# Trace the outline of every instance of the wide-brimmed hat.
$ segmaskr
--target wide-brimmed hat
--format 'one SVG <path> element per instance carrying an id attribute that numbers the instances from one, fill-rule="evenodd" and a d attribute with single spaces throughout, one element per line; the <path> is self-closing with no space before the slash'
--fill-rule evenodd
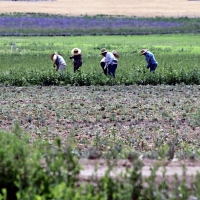
<path id="1" fill-rule="evenodd" d="M 141 53 L 140 55 L 144 55 L 148 50 L 149 49 L 143 49 L 142 48 Z"/>
<path id="2" fill-rule="evenodd" d="M 119 58 L 120 57 L 119 53 L 116 52 L 118 51 L 113 50 L 112 53 L 116 58 Z"/>
<path id="3" fill-rule="evenodd" d="M 102 48 L 101 50 L 101 54 L 100 55 L 104 54 L 102 53 L 107 53 L 107 52 L 106 48 Z"/>
<path id="4" fill-rule="evenodd" d="M 78 48 L 74 48 L 73 50 L 72 48 L 71 54 L 74 55 L 80 55 L 81 54 L 81 50 Z"/>

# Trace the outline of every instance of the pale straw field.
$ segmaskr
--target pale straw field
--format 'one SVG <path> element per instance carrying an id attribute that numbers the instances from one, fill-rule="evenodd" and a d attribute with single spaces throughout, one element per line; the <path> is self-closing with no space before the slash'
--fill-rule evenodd
<path id="1" fill-rule="evenodd" d="M 191 1 L 185 0 L 127 0 L 80 0 L 73 1 L 69 0 L 41 1 L 8 1 L 0 0 L 0 13 L 26 12 L 37 13 L 46 13 L 68 15 L 74 16 L 83 15 L 95 15 L 99 14 L 108 15 L 124 15 L 128 16 L 149 17 L 159 16 L 172 17 L 200 17 L 200 0 L 195 0 Z"/>

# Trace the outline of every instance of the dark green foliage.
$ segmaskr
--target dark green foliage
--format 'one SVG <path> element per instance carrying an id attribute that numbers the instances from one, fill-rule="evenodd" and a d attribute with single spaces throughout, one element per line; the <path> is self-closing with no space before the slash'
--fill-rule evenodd
<path id="1" fill-rule="evenodd" d="M 76 159 L 72 154 L 70 148 L 61 148 L 61 144 L 60 139 L 57 139 L 55 145 L 52 147 L 50 144 L 38 141 L 37 140 L 37 144 L 29 144 L 29 141 L 26 135 L 24 135 L 20 129 L 19 125 L 16 123 L 12 133 L 8 133 L 1 131 L 0 132 L 1 143 L 0 154 L 1 163 L 0 168 L 0 190 L 5 188 L 7 191 L 7 199 L 12 200 L 17 199 L 16 194 L 18 191 L 18 199 L 34 199 L 35 194 L 40 195 L 49 198 L 51 198 L 53 194 L 51 192 L 52 188 L 58 184 L 65 182 L 67 187 L 73 187 L 76 181 L 76 177 L 79 173 L 80 167 Z M 34 150 L 34 146 L 37 146 L 38 149 Z"/>
<path id="2" fill-rule="evenodd" d="M 81 168 L 80 164 L 73 153 L 73 149 L 62 144 L 60 139 L 56 138 L 53 143 L 36 140 L 31 144 L 28 137 L 21 129 L 18 123 L 15 123 L 11 133 L 0 130 L 0 137 L 1 141 L 0 154 L 1 163 L 0 168 L 0 200 L 40 200 L 44 199 L 61 200 L 122 200 L 126 199 L 131 200 L 157 200 L 164 199 L 173 200 L 177 199 L 184 200 L 188 199 L 192 196 L 199 199 L 199 174 L 197 174 L 190 186 L 188 186 L 186 172 L 187 169 L 183 166 L 183 173 L 181 181 L 175 174 L 173 183 L 169 184 L 164 165 L 163 167 L 164 171 L 162 176 L 157 176 L 157 172 L 161 166 L 158 163 L 154 165 L 149 176 L 143 177 L 142 170 L 143 165 L 141 160 L 136 157 L 131 159 L 131 166 L 127 166 L 122 174 L 116 170 L 118 160 L 108 159 L 107 164 L 108 169 L 102 177 L 95 176 L 95 170 L 94 175 L 88 183 L 81 182 L 78 178 Z"/>
<path id="3" fill-rule="evenodd" d="M 132 78 L 132 75 L 122 74 L 118 75 L 115 80 L 111 77 L 106 77 L 98 72 L 91 72 L 87 73 L 82 70 L 77 73 L 65 72 L 61 73 L 57 73 L 50 71 L 27 71 L 18 73 L 18 72 L 12 74 L 12 72 L 5 74 L 2 73 L 0 76 L 0 83 L 6 86 L 10 85 L 11 86 L 26 86 L 37 85 L 48 86 L 53 85 L 58 86 L 67 85 L 82 86 L 99 85 L 103 86 L 104 85 L 131 85 L 135 84 L 142 85 L 156 85 L 165 84 L 169 85 L 182 84 L 187 84 L 185 85 L 193 84 L 200 85 L 200 79 L 199 72 L 192 69 L 188 71 L 181 71 L 177 75 L 177 72 L 174 73 L 169 71 L 164 74 L 158 72 L 154 74 L 152 73 L 141 74 L 136 77 Z"/>
<path id="4" fill-rule="evenodd" d="M 28 156 L 28 149 L 26 140 L 23 141 L 19 138 L 21 138 L 21 131 L 17 123 L 13 130 L 13 132 L 15 135 L 1 131 L 0 134 L 1 145 L 0 152 L 0 164 L 1 162 L 0 169 L 0 190 L 4 189 L 4 187 L 7 191 L 8 196 L 7 194 L 8 199 L 16 199 L 15 192 L 16 194 L 17 190 L 16 181 L 18 180 L 22 183 L 21 187 L 23 188 L 27 183 L 26 177 L 28 169 L 27 168 L 27 161 L 29 161 L 25 158 Z"/>

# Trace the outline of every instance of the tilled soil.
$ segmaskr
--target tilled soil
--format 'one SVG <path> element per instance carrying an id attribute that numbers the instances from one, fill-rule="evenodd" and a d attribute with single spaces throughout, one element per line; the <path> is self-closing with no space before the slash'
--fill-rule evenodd
<path id="1" fill-rule="evenodd" d="M 166 174 L 170 180 L 173 179 L 175 173 L 182 177 L 182 165 L 186 165 L 188 181 L 200 170 L 200 163 L 196 160 L 200 143 L 199 112 L 200 103 L 199 99 L 200 93 L 200 86 L 195 85 L 191 86 L 183 85 L 169 86 L 165 85 L 153 86 L 105 86 L 75 87 L 0 87 L 0 127 L 4 130 L 12 131 L 14 121 L 19 122 L 22 129 L 30 134 L 30 141 L 34 141 L 37 137 L 46 138 L 53 142 L 54 138 L 58 136 L 62 139 L 62 145 L 71 144 L 75 147 L 74 152 L 79 156 L 83 169 L 80 174 L 80 179 L 84 181 L 89 180 L 94 171 L 96 164 L 100 164 L 96 174 L 101 178 L 107 169 L 105 157 L 114 149 L 118 150 L 120 156 L 125 156 L 127 151 L 138 152 L 144 164 L 142 171 L 143 176 L 149 176 L 153 165 L 158 161 L 150 159 L 147 155 L 149 152 L 158 150 L 158 147 L 164 147 L 168 143 L 173 142 L 175 146 L 172 158 L 163 164 L 166 168 Z M 113 171 L 113 177 L 125 171 L 126 167 L 131 167 L 130 161 L 118 159 L 117 162 L 117 169 Z M 94 149 L 98 147 L 97 155 L 91 155 L 91 149 Z M 162 173 L 161 167 L 157 172 L 160 177 Z M 161 160 L 162 155 L 157 155 L 157 159 Z M 188 152 L 183 152 L 185 148 Z"/>

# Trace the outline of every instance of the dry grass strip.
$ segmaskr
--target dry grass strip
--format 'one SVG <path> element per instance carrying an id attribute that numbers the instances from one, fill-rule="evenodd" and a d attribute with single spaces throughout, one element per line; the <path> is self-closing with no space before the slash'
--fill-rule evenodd
<path id="1" fill-rule="evenodd" d="M 58 14 L 74 16 L 85 15 L 95 15 L 99 14 L 108 15 L 123 15 L 127 16 L 150 17 L 160 16 L 171 17 L 200 17 L 200 1 L 178 0 L 116 0 L 82 0 L 78 0 L 74 1 L 68 0 L 42 1 L 6 1 L 0 0 L 0 13 L 26 12 L 37 13 L 43 13 Z"/>

